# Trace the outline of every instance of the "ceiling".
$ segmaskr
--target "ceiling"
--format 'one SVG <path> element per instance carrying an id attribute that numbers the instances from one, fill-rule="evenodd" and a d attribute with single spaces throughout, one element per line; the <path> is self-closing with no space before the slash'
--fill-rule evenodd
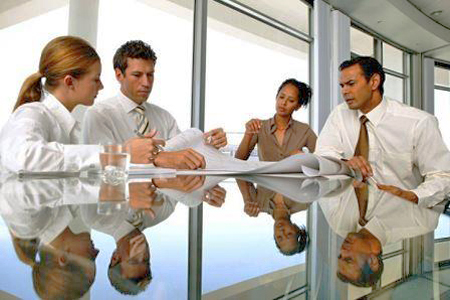
<path id="1" fill-rule="evenodd" d="M 29 1 L 31 0 L 1 0 L 0 3 L 0 12 L 3 12 L 8 10 L 14 7 Z"/>
<path id="2" fill-rule="evenodd" d="M 335 8 L 340 10 L 354 20 L 373 31 L 378 33 L 389 41 L 419 53 L 424 53 L 428 56 L 443 60 L 450 61 L 450 0 L 351 0 L 328 0 L 327 2 Z"/>

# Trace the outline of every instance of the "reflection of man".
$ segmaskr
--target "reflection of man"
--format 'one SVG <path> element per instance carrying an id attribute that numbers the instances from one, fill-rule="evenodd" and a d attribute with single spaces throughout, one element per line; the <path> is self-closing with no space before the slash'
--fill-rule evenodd
<path id="1" fill-rule="evenodd" d="M 114 57 L 114 66 L 116 77 L 120 84 L 120 91 L 117 96 L 97 103 L 86 111 L 83 127 L 83 138 L 85 143 L 120 143 L 138 135 L 148 135 L 153 129 L 157 131 L 156 138 L 169 139 L 180 133 L 177 123 L 170 113 L 160 107 L 147 102 L 153 86 L 156 59 L 156 55 L 149 45 L 141 41 L 129 41 L 118 49 Z M 164 151 L 149 160 L 157 166 L 181 169 L 194 169 L 204 167 L 205 163 L 203 156 L 191 149 L 176 151 Z M 225 146 L 227 142 L 226 136 L 222 129 L 215 129 L 204 134 L 206 143 L 218 148 Z"/>
<path id="2" fill-rule="evenodd" d="M 360 171 L 365 179 L 372 176 L 379 182 L 392 186 L 380 185 L 380 188 L 417 203 L 427 202 L 431 198 L 442 199 L 450 190 L 450 154 L 443 141 L 435 117 L 423 111 L 411 107 L 383 96 L 383 86 L 385 75 L 382 66 L 374 59 L 370 57 L 359 57 L 342 63 L 340 67 L 341 72 L 340 77 L 341 92 L 346 102 L 336 107 L 330 115 L 319 137 L 315 153 L 347 160 L 348 167 Z M 361 154 L 355 154 L 355 147 L 360 144 L 361 132 L 365 132 L 368 158 Z M 431 205 L 436 203 L 427 203 Z"/>
<path id="3" fill-rule="evenodd" d="M 134 229 L 116 242 L 117 247 L 112 256 L 108 270 L 108 276 L 111 283 L 116 289 L 123 294 L 127 294 L 136 295 L 143 291 L 148 285 L 152 277 L 151 275 L 150 262 L 150 250 L 145 235 L 137 229 Z"/>
<path id="4" fill-rule="evenodd" d="M 434 230 L 438 225 L 439 214 L 429 209 L 421 207 L 369 186 L 367 190 L 368 196 L 357 198 L 358 192 L 351 187 L 336 197 L 325 197 L 317 202 L 332 230 L 345 239 L 341 247 L 338 259 L 338 277 L 357 286 L 373 286 L 380 278 L 383 268 L 383 263 L 381 259 L 382 248 L 386 245 L 398 242 L 404 239 L 422 235 Z"/>
<path id="5" fill-rule="evenodd" d="M 277 248 L 285 255 L 293 255 L 297 253 L 301 253 L 305 248 L 307 240 L 307 235 L 305 227 L 300 227 L 291 221 L 291 215 L 297 212 L 307 209 L 309 204 L 295 202 L 280 194 L 261 186 L 256 189 L 252 183 L 239 179 L 235 179 L 238 185 L 244 200 L 244 210 L 250 217 L 257 217 L 260 211 L 270 214 L 274 220 L 274 238 Z"/>
<path id="6" fill-rule="evenodd" d="M 364 228 L 360 230 L 361 231 L 349 233 L 341 246 L 340 254 L 338 257 L 338 276 L 342 281 L 349 282 L 358 287 L 367 287 L 374 286 L 380 278 L 383 271 L 384 264 L 381 257 L 382 249 L 380 242 L 371 232 Z"/>

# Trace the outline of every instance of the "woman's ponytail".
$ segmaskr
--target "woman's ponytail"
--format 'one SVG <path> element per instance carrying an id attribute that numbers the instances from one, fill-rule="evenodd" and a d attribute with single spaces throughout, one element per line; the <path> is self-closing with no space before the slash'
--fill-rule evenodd
<path id="1" fill-rule="evenodd" d="M 41 80 L 43 76 L 39 71 L 29 76 L 24 82 L 20 90 L 18 98 L 13 110 L 14 111 L 21 105 L 26 103 L 35 102 L 40 100 L 42 95 L 42 84 Z"/>

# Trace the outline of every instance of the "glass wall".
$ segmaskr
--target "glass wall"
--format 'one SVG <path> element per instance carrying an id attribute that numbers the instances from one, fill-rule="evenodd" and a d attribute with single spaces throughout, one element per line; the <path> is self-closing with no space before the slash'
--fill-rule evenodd
<path id="1" fill-rule="evenodd" d="M 351 27 L 350 34 L 351 53 L 352 57 L 363 56 L 370 56 L 376 58 L 383 66 L 386 76 L 386 80 L 384 86 L 384 95 L 396 100 L 406 103 L 409 103 L 410 88 L 409 83 L 410 78 L 409 71 L 409 55 L 408 53 L 393 46 L 378 38 L 374 37 L 368 33 L 358 28 Z"/>
<path id="2" fill-rule="evenodd" d="M 41 52 L 45 45 L 52 39 L 58 36 L 67 34 L 68 30 L 68 5 L 64 5 L 58 8 L 51 9 L 21 22 L 10 25 L 6 27 L 0 28 L 0 56 L 3 57 L 2 64 L 3 72 L 0 73 L 0 82 L 2 82 L 2 109 L 0 112 L 0 128 L 3 126 L 11 113 L 23 82 L 28 76 L 38 71 L 39 61 Z M 4 14 L 25 14 L 19 8 L 13 7 L 8 11 L 2 13 Z M 23 9 L 27 9 L 27 5 L 22 5 Z"/>
<path id="3" fill-rule="evenodd" d="M 127 0 L 101 0 L 99 10 L 97 48 L 103 62 L 102 78 L 105 88 L 100 93 L 97 99 L 101 100 L 115 95 L 119 90 L 119 85 L 115 78 L 112 62 L 115 50 L 127 41 L 139 39 L 151 45 L 157 56 L 153 89 L 148 101 L 168 110 L 176 119 L 181 130 L 185 130 L 190 127 L 191 89 L 192 67 L 193 13 L 192 9 L 194 1 L 178 1 L 156 0 L 147 1 Z"/>
<path id="4" fill-rule="evenodd" d="M 438 120 L 440 129 L 444 140 L 448 148 L 450 148 L 450 121 L 448 117 L 450 110 L 450 68 L 446 68 L 442 66 L 436 66 L 435 69 L 435 86 L 434 109 L 434 113 Z"/>
<path id="5" fill-rule="evenodd" d="M 408 90 L 409 74 L 408 62 L 409 54 L 388 44 L 384 42 L 382 44 L 382 63 L 386 74 L 385 91 L 385 95 L 391 98 L 405 103 L 409 103 L 409 94 Z"/>
<path id="6" fill-rule="evenodd" d="M 214 1 L 209 1 L 208 13 L 206 87 L 205 129 L 223 127 L 227 132 L 230 150 L 235 149 L 239 144 L 245 130 L 245 123 L 252 118 L 267 119 L 272 117 L 275 113 L 275 98 L 279 86 L 285 79 L 293 78 L 309 83 L 309 43 L 279 30 L 272 26 Z M 279 6 L 272 18 L 277 18 L 281 16 L 280 10 L 285 10 L 290 13 L 279 20 L 299 29 L 304 29 L 308 20 L 309 8 L 300 1 L 293 1 L 290 6 L 284 7 Z M 293 115 L 296 120 L 309 123 L 309 107 L 301 109 Z M 263 9 L 262 3 L 252 1 L 254 7 Z M 298 12 L 297 18 L 285 19 Z"/>
<path id="7" fill-rule="evenodd" d="M 368 34 L 356 28 L 352 27 L 350 29 L 350 45 L 352 56 L 374 56 L 374 38 Z"/>

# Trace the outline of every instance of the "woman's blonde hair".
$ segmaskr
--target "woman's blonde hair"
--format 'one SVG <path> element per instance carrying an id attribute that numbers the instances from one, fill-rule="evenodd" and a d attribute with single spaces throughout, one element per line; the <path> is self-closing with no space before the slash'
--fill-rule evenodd
<path id="1" fill-rule="evenodd" d="M 100 59 L 94 48 L 86 41 L 80 38 L 72 36 L 61 36 L 52 40 L 46 45 L 41 54 L 38 72 L 31 75 L 25 80 L 21 88 L 14 110 L 21 105 L 26 103 L 40 101 L 42 94 L 42 84 L 41 79 L 45 76 L 45 89 L 52 91 L 58 85 L 58 81 L 68 75 L 79 78 L 88 72 L 90 66 Z"/>

